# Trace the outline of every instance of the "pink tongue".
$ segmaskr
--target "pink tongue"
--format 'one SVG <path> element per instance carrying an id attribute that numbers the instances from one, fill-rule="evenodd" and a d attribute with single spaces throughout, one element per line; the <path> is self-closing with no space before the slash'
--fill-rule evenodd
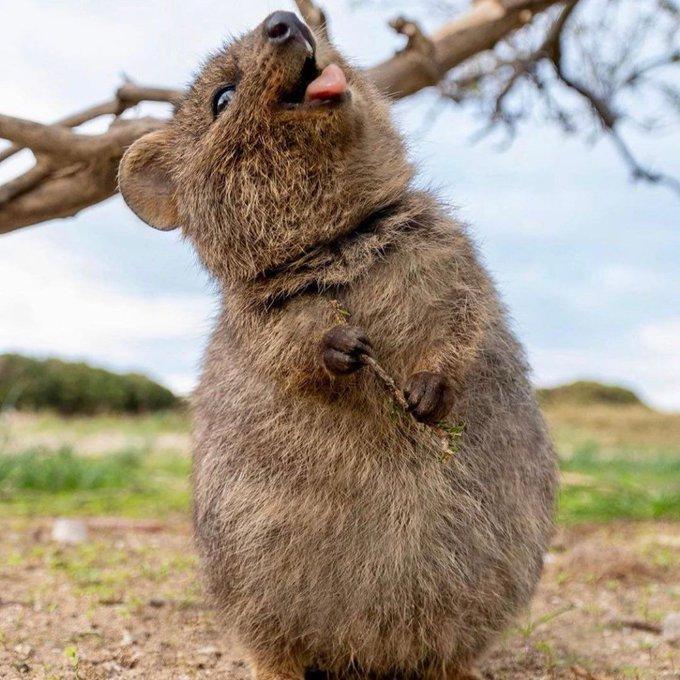
<path id="1" fill-rule="evenodd" d="M 347 81 L 344 72 L 338 65 L 331 63 L 323 69 L 322 73 L 313 81 L 307 86 L 305 97 L 306 100 L 321 100 L 338 98 L 347 91 Z"/>

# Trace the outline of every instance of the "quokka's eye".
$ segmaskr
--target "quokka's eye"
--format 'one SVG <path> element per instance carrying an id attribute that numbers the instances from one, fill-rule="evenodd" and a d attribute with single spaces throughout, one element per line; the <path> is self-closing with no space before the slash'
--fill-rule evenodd
<path id="1" fill-rule="evenodd" d="M 236 89 L 235 85 L 229 85 L 218 90 L 214 95 L 212 105 L 214 117 L 217 117 L 227 106 L 232 100 L 234 98 Z"/>

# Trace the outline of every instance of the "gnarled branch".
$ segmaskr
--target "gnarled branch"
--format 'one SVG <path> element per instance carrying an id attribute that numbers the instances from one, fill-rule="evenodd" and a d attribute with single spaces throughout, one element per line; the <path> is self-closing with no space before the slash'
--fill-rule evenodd
<path id="1" fill-rule="evenodd" d="M 525 25 L 535 13 L 541 12 L 553 5 L 559 4 L 559 0 L 477 0 L 468 12 L 448 23 L 430 36 L 432 47 L 432 59 L 425 58 L 416 49 L 397 52 L 392 58 L 368 70 L 369 77 L 375 82 L 379 89 L 396 99 L 406 97 L 424 88 L 436 85 L 440 76 L 472 57 L 493 48 L 498 42 L 508 37 L 512 32 Z"/>
<path id="2" fill-rule="evenodd" d="M 406 46 L 388 59 L 366 71 L 379 89 L 396 100 L 437 84 L 443 95 L 455 101 L 483 100 L 482 87 L 490 81 L 497 83 L 490 111 L 490 126 L 500 123 L 512 129 L 519 115 L 511 111 L 512 96 L 521 81 L 533 85 L 556 119 L 567 131 L 573 129 L 573 119 L 551 95 L 547 80 L 538 67 L 541 63 L 553 64 L 553 81 L 564 84 L 584 99 L 603 130 L 609 133 L 635 178 L 665 184 L 680 191 L 680 182 L 640 165 L 619 133 L 620 114 L 609 95 L 597 93 L 589 84 L 570 75 L 563 56 L 565 29 L 580 0 L 474 0 L 468 9 L 428 36 L 415 22 L 401 17 L 390 23 L 393 29 L 407 38 Z M 126 112 L 142 102 L 164 102 L 176 106 L 184 94 L 180 90 L 158 87 L 145 87 L 126 80 L 116 91 L 112 99 L 47 125 L 0 114 L 0 137 L 12 143 L 0 152 L 0 163 L 27 147 L 37 156 L 34 167 L 0 187 L 0 233 L 60 217 L 70 216 L 115 194 L 118 162 L 127 147 L 138 137 L 165 124 L 164 119 L 123 117 Z M 533 29 L 539 16 L 551 17 L 553 9 L 561 8 L 552 20 L 539 46 L 525 54 L 512 43 L 515 37 Z M 668 57 L 652 59 L 627 73 L 620 86 L 636 86 L 647 81 L 649 72 L 680 59 L 676 50 Z M 327 18 L 314 0 L 295 0 L 301 15 L 317 31 L 327 35 Z M 87 135 L 72 129 L 103 116 L 114 117 L 106 133 Z M 667 83 L 658 83 L 657 88 L 665 98 L 680 109 L 680 95 Z M 497 46 L 513 49 L 511 57 L 499 58 Z M 662 10 L 676 16 L 668 0 L 657 0 L 669 6 Z"/>

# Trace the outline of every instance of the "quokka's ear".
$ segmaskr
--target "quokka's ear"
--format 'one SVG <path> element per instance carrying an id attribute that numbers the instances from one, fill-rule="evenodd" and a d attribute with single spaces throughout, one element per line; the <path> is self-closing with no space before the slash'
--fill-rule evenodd
<path id="1" fill-rule="evenodd" d="M 151 226 L 161 230 L 171 230 L 179 226 L 174 184 L 169 167 L 169 135 L 166 128 L 145 135 L 133 143 L 124 154 L 119 167 L 119 187 L 125 201 L 138 217 Z"/>

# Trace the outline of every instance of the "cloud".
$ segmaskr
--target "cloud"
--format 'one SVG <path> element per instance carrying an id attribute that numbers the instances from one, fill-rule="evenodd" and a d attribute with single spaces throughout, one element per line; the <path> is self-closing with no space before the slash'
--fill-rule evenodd
<path id="1" fill-rule="evenodd" d="M 661 356 L 667 358 L 673 357 L 675 359 L 674 363 L 680 371 L 680 317 L 663 320 L 658 322 L 645 325 L 640 328 L 638 334 L 643 346 L 650 351 L 655 352 Z"/>
<path id="2" fill-rule="evenodd" d="M 4 291 L 0 299 L 0 351 L 18 351 L 41 355 L 56 355 L 84 359 L 122 369 L 146 369 L 160 376 L 176 377 L 174 372 L 166 371 L 163 355 L 173 355 L 177 346 L 187 345 L 196 348 L 191 352 L 194 363 L 208 327 L 213 305 L 208 295 L 157 294 L 142 295 L 121 291 L 115 282 L 108 282 L 97 275 L 96 268 L 56 245 L 47 235 L 33 231 L 28 238 L 13 237 L 4 241 L 0 262 L 0 289 Z M 195 366 L 189 366 L 190 371 L 195 372 Z"/>
<path id="3" fill-rule="evenodd" d="M 594 379 L 626 385 L 634 389 L 652 406 L 668 410 L 680 410 L 680 315 L 639 325 L 628 335 L 612 338 L 611 342 L 578 348 L 547 347 L 538 345 L 529 347 L 529 353 L 534 369 L 535 381 L 541 385 L 552 385 L 576 379 Z"/>
<path id="4" fill-rule="evenodd" d="M 469 136 L 480 128 L 479 115 L 451 105 L 429 127 L 423 124 L 439 100 L 426 91 L 397 105 L 395 118 L 410 138 L 412 155 L 421 166 L 422 183 L 440 187 L 442 195 L 461 207 L 525 339 L 540 383 L 555 382 L 586 376 L 631 384 L 654 404 L 680 409 L 677 341 L 678 237 L 680 214 L 676 197 L 662 189 L 629 182 L 626 170 L 607 139 L 591 147 L 538 124 L 524 129 L 510 149 L 500 154 L 491 139 L 471 146 Z M 193 384 L 213 305 L 205 277 L 176 236 L 145 229 L 117 199 L 70 219 L 0 237 L 0 349 L 78 357 L 115 368 L 149 371 L 183 392 Z M 0 62 L 13 65 L 0 73 L 1 112 L 47 121 L 109 98 L 125 73 L 141 82 L 182 86 L 209 50 L 261 20 L 271 10 L 281 8 L 280 0 L 233 3 L 206 0 L 197 12 L 194 4 L 151 0 L 145 3 L 94 3 L 23 0 L 2 15 L 8 27 L 0 44 Z M 345 0 L 326 0 L 334 37 L 343 50 L 368 65 L 390 56 L 404 41 L 387 28 L 385 8 L 369 2 L 350 12 Z M 655 166 L 680 174 L 676 137 L 648 137 L 634 141 Z M 444 18 L 420 7 L 424 27 L 433 28 Z M 30 160 L 25 153 L 12 168 L 16 172 Z"/>
<path id="5" fill-rule="evenodd" d="M 620 263 L 607 263 L 598 270 L 594 284 L 606 292 L 618 295 L 637 295 L 641 293 L 656 293 L 664 291 L 667 285 L 667 277 L 657 271 L 651 269 Z"/>

